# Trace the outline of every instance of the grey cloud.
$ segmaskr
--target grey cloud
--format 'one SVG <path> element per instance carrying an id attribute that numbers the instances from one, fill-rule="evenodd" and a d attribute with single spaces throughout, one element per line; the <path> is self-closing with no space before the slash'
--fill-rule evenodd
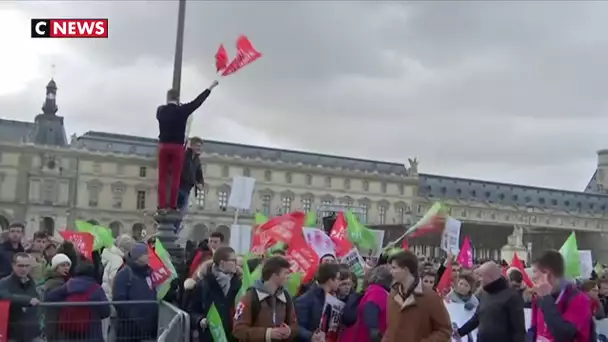
<path id="1" fill-rule="evenodd" d="M 608 73 L 604 67 L 608 54 L 605 17 L 608 4 L 600 2 L 288 2 L 242 2 L 188 1 L 183 97 L 193 96 L 214 77 L 213 56 L 219 44 L 224 43 L 232 54 L 236 36 L 245 32 L 265 57 L 236 75 L 225 79 L 197 118 L 192 132 L 209 137 L 377 159 L 404 161 L 413 154 L 420 158 L 422 172 L 581 189 L 594 171 L 595 151 L 605 146 L 605 94 Z M 177 2 L 126 2 L 61 3 L 55 2 L 24 3 L 14 4 L 34 17 L 74 16 L 109 17 L 111 39 L 103 41 L 72 41 L 69 47 L 85 60 L 82 65 L 60 65 L 59 100 L 71 131 L 91 129 L 155 136 L 157 127 L 152 115 L 170 82 L 177 13 Z M 0 99 L 0 109 L 31 119 L 41 100 L 37 92 Z"/>

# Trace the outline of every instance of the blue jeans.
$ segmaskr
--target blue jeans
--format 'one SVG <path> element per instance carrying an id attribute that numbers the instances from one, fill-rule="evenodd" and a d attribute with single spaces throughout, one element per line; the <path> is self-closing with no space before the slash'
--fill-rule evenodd
<path id="1" fill-rule="evenodd" d="M 178 234 L 179 233 L 181 229 L 181 225 L 183 218 L 187 215 L 189 207 L 189 197 L 191 189 L 180 189 L 178 195 L 177 206 L 180 212 L 180 214 L 182 218 L 177 223 L 176 221 L 175 229 L 175 233 Z"/>

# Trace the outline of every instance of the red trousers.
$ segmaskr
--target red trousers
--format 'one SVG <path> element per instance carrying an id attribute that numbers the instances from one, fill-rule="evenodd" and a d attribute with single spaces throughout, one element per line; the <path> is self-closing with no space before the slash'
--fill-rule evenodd
<path id="1" fill-rule="evenodd" d="M 184 144 L 159 143 L 158 168 L 158 208 L 163 209 L 172 208 L 176 210 L 182 169 L 184 160 Z M 168 180 L 170 185 L 170 198 L 167 206 L 167 193 L 166 189 Z"/>

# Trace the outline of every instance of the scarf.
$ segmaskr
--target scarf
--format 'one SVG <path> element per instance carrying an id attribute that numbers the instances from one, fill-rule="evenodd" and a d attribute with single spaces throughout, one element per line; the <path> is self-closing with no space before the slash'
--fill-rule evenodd
<path id="1" fill-rule="evenodd" d="M 212 268 L 212 272 L 221 288 L 225 296 L 226 295 L 230 289 L 232 274 L 229 274 L 222 271 L 219 268 L 214 265 Z"/>

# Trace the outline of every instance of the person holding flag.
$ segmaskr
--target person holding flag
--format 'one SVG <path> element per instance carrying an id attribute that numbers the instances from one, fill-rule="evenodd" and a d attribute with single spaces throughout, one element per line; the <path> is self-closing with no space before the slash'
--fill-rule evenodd
<path id="1" fill-rule="evenodd" d="M 167 103 L 158 107 L 156 117 L 159 123 L 159 141 L 158 164 L 158 208 L 160 212 L 166 211 L 168 209 L 177 210 L 177 202 L 179 191 L 180 181 L 185 151 L 184 146 L 187 122 L 191 114 L 199 108 L 208 97 L 213 89 L 218 85 L 218 81 L 213 81 L 211 85 L 197 96 L 193 101 L 182 104 L 179 103 L 179 92 L 173 88 L 167 92 Z M 170 198 L 167 203 L 167 180 L 170 175 Z"/>

